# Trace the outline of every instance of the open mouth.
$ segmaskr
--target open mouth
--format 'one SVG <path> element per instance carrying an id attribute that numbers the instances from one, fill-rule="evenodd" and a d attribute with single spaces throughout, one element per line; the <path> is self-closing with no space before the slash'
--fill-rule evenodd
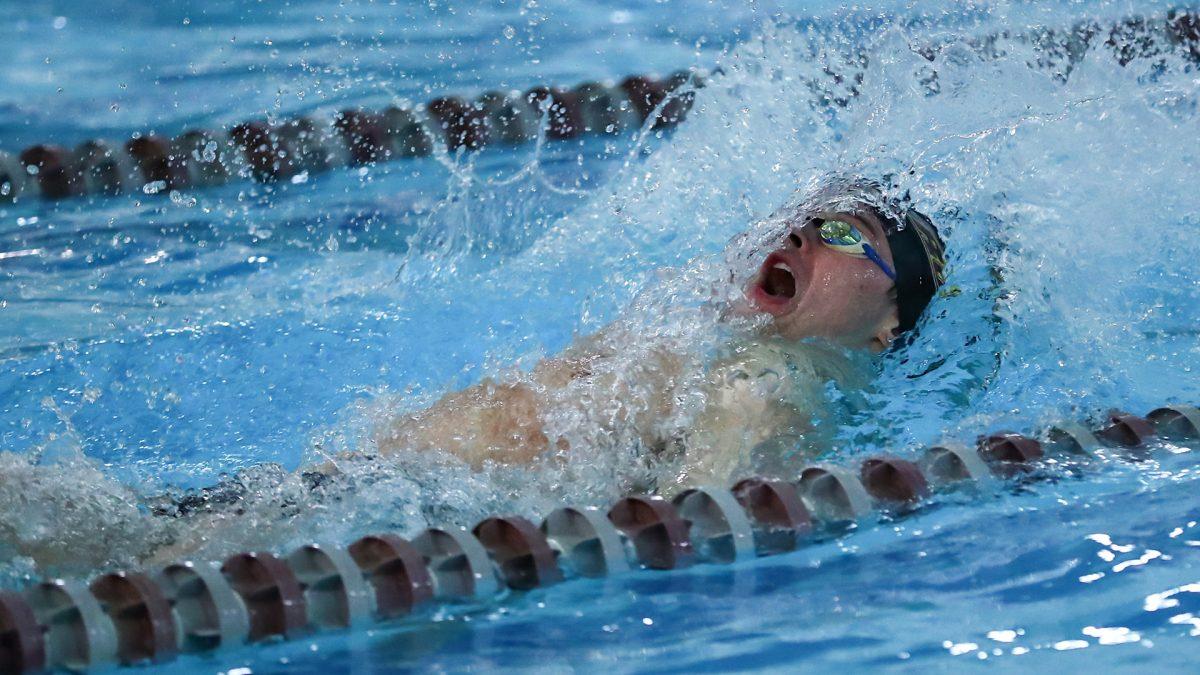
<path id="1" fill-rule="evenodd" d="M 774 315 L 786 314 L 798 300 L 804 289 L 804 281 L 798 273 L 795 256 L 786 251 L 778 251 L 768 256 L 749 290 L 748 294 L 753 303 L 758 309 Z"/>
<path id="2" fill-rule="evenodd" d="M 785 262 L 778 261 L 773 263 L 769 269 L 764 270 L 761 286 L 764 292 L 769 296 L 782 299 L 790 299 L 796 296 L 796 279 L 791 269 Z"/>

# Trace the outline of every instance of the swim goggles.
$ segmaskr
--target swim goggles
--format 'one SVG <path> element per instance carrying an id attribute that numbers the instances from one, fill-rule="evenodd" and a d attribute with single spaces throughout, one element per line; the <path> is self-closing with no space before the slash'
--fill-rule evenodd
<path id="1" fill-rule="evenodd" d="M 865 239 L 860 231 L 853 225 L 847 222 L 839 220 L 832 220 L 814 219 L 812 223 L 819 226 L 818 233 L 822 242 L 832 250 L 851 256 L 868 259 L 875 263 L 893 282 L 897 280 L 896 274 Z"/>

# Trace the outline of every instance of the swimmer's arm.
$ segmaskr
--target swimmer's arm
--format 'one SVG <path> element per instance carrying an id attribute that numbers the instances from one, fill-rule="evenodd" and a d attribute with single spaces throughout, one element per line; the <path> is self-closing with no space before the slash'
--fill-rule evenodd
<path id="1" fill-rule="evenodd" d="M 508 464 L 529 463 L 549 450 L 551 443 L 544 431 L 544 415 L 541 401 L 547 393 L 564 388 L 577 378 L 590 374 L 588 364 L 595 354 L 574 355 L 545 359 L 535 367 L 530 377 L 510 382 L 498 382 L 490 378 L 468 388 L 447 394 L 427 409 L 401 416 L 387 423 L 376 435 L 376 445 L 381 454 L 388 455 L 404 450 L 443 451 L 463 459 L 477 469 L 488 461 Z"/>
<path id="2" fill-rule="evenodd" d="M 565 451 L 569 447 L 565 439 L 547 437 L 544 426 L 545 402 L 580 379 L 597 377 L 592 386 L 616 389 L 617 385 L 602 381 L 607 375 L 593 375 L 597 365 L 614 355 L 606 348 L 605 331 L 582 339 L 559 356 L 543 359 L 527 377 L 501 383 L 488 378 L 476 385 L 444 396 L 428 409 L 401 416 L 387 424 L 375 437 L 379 452 L 386 455 L 405 450 L 440 450 L 458 456 L 477 468 L 489 461 L 508 464 L 531 462 L 551 449 Z M 645 406 L 627 400 L 618 414 L 638 417 L 635 422 L 639 428 L 647 428 L 647 417 L 661 414 L 670 405 L 668 393 L 681 368 L 679 358 L 666 352 L 655 354 L 645 370 L 644 388 L 652 394 Z"/>
<path id="3" fill-rule="evenodd" d="M 381 454 L 387 455 L 404 450 L 440 450 L 461 458 L 477 468 L 489 460 L 501 463 L 528 463 L 548 449 L 549 442 L 542 429 L 542 419 L 535 390 L 527 382 L 499 383 L 488 378 L 476 385 L 444 396 L 430 408 L 401 416 L 387 423 L 376 435 L 376 445 Z"/>

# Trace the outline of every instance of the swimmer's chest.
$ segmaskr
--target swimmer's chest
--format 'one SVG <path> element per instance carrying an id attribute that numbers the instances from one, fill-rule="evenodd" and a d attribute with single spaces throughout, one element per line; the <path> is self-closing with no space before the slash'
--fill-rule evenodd
<path id="1" fill-rule="evenodd" d="M 708 381 L 713 388 L 714 403 L 731 408 L 781 405 L 802 411 L 809 410 L 821 398 L 825 383 L 837 377 L 828 367 L 836 364 L 836 355 L 825 355 L 823 350 L 806 345 L 771 341 L 740 345 L 717 359 L 710 370 Z M 828 363 L 821 363 L 822 357 L 835 359 Z"/>

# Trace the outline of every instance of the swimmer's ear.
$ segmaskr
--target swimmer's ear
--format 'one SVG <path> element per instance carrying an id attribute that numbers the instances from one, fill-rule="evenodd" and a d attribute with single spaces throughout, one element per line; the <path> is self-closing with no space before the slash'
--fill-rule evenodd
<path id="1" fill-rule="evenodd" d="M 873 344 L 879 352 L 888 349 L 893 341 L 900 335 L 898 310 L 893 309 L 888 315 L 886 319 L 878 326 L 874 337 Z"/>

